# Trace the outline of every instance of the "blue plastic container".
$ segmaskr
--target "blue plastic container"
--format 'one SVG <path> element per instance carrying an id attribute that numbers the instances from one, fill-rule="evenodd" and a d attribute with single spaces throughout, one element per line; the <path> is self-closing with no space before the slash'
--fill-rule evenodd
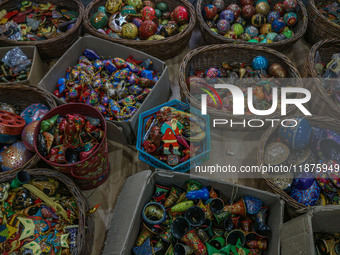
<path id="1" fill-rule="evenodd" d="M 136 147 L 139 152 L 139 159 L 153 167 L 162 169 L 175 171 L 182 172 L 187 172 L 192 168 L 196 166 L 209 159 L 210 145 L 210 122 L 209 115 L 201 115 L 200 111 L 196 109 L 191 107 L 190 112 L 200 117 L 206 121 L 205 130 L 204 130 L 206 134 L 205 139 L 202 143 L 202 152 L 194 157 L 186 161 L 175 166 L 170 166 L 151 155 L 146 152 L 142 146 L 142 139 L 146 132 L 145 128 L 147 120 L 150 118 L 163 107 L 167 106 L 175 108 L 183 111 L 189 109 L 189 105 L 178 100 L 172 100 L 168 102 L 158 106 L 143 113 L 139 115 L 138 131 L 137 138 L 137 143 Z"/>

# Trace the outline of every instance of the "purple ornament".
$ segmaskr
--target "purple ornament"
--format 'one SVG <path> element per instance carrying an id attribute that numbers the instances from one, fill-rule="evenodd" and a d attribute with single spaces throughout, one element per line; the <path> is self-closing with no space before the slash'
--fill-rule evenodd
<path id="1" fill-rule="evenodd" d="M 226 34 L 230 28 L 230 25 L 228 21 L 224 19 L 220 19 L 217 23 L 216 28 L 217 26 L 218 33 L 222 35 Z"/>
<path id="2" fill-rule="evenodd" d="M 108 96 L 104 95 L 103 95 L 101 99 L 101 104 L 104 104 L 102 105 L 107 106 L 109 104 L 109 100 L 110 100 Z"/>
<path id="3" fill-rule="evenodd" d="M 38 121 L 41 119 L 48 113 L 49 109 L 46 105 L 42 104 L 32 104 L 24 109 L 21 113 L 20 116 L 25 119 L 26 123 L 27 124 L 28 124 L 34 121 Z"/>
<path id="4" fill-rule="evenodd" d="M 140 27 L 143 22 L 140 18 L 133 18 L 133 25 L 134 23 L 137 27 L 138 29 Z"/>
<path id="5" fill-rule="evenodd" d="M 136 83 L 136 80 L 138 77 L 136 74 L 132 73 L 129 78 L 128 81 L 130 85 L 131 83 L 131 85 Z"/>
<path id="6" fill-rule="evenodd" d="M 83 55 L 90 60 L 100 59 L 100 58 L 93 50 L 89 49 L 85 49 L 83 52 Z"/>
<path id="7" fill-rule="evenodd" d="M 134 73 L 138 73 L 139 71 L 138 67 L 135 65 L 131 63 L 127 62 L 126 64 L 128 69 L 132 72 Z"/>
<path id="8" fill-rule="evenodd" d="M 98 103 L 99 99 L 99 97 L 96 91 L 94 90 L 92 90 L 91 89 L 90 94 L 86 101 L 86 104 L 94 106 L 92 105 L 94 105 Z"/>
<path id="9" fill-rule="evenodd" d="M 272 11 L 268 14 L 267 19 L 269 23 L 273 23 L 274 21 L 275 20 L 280 19 L 280 15 L 279 12 L 275 11 Z"/>
<path id="10" fill-rule="evenodd" d="M 100 104 L 96 105 L 95 107 L 98 111 L 104 115 L 105 113 L 106 115 L 106 110 L 105 106 L 104 106 Z"/>
<path id="11" fill-rule="evenodd" d="M 234 19 L 234 15 L 232 11 L 228 10 L 223 10 L 220 15 L 220 19 L 222 19 L 226 20 L 230 23 L 232 23 Z"/>
<path id="12" fill-rule="evenodd" d="M 211 78 L 221 77 L 221 75 L 220 71 L 216 68 L 212 67 L 213 68 L 209 68 L 206 72 L 206 77 Z"/>

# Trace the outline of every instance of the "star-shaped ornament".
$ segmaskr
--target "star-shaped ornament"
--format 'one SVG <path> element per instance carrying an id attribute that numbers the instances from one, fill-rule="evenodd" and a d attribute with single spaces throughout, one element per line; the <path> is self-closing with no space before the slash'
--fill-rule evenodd
<path id="1" fill-rule="evenodd" d="M 133 251 L 135 255 L 152 255 L 159 251 L 162 248 L 154 248 L 151 244 L 150 239 L 147 239 L 141 246 L 137 246 L 133 248 Z"/>

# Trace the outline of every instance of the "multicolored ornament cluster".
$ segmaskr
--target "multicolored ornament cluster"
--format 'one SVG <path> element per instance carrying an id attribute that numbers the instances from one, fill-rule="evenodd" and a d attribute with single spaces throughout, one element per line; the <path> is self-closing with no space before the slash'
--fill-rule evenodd
<path id="1" fill-rule="evenodd" d="M 262 201 L 255 197 L 248 195 L 244 196 L 234 203 L 225 199 L 225 194 L 211 186 L 203 186 L 200 182 L 193 180 L 189 180 L 185 182 L 186 187 L 183 189 L 177 186 L 166 186 L 159 184 L 155 184 L 155 189 L 151 200 L 143 206 L 141 218 L 142 218 L 141 230 L 135 242 L 135 246 L 132 251 L 137 255 L 141 255 L 152 254 L 152 252 L 163 254 L 183 254 L 184 250 L 189 252 L 187 254 L 205 255 L 222 254 L 248 254 L 259 255 L 266 251 L 269 244 L 269 237 L 271 233 L 271 227 L 266 223 L 267 219 L 269 208 L 264 206 Z"/>
<path id="2" fill-rule="evenodd" d="M 76 11 L 60 7 L 50 2 L 42 3 L 36 3 L 29 1 L 20 1 L 19 8 L 8 10 L 4 9 L 0 11 L 0 32 L 11 40 L 24 41 L 35 41 L 51 39 L 59 36 L 74 27 L 78 17 L 78 13 Z"/>
<path id="3" fill-rule="evenodd" d="M 37 148 L 41 156 L 42 156 L 51 162 L 59 164 L 73 164 L 84 160 L 93 155 L 96 150 L 104 138 L 104 131 L 99 119 L 88 116 L 84 116 L 77 114 L 67 114 L 63 116 L 56 115 L 49 119 L 41 121 L 40 132 L 37 137 Z"/>
<path id="4" fill-rule="evenodd" d="M 225 0 L 215 0 L 210 4 L 203 7 L 202 14 L 209 28 L 215 33 L 230 39 L 247 41 L 253 43 L 269 43 L 281 41 L 291 38 L 294 34 L 292 28 L 298 23 L 298 15 L 296 14 L 297 2 L 296 0 L 285 0 L 274 5 L 271 10 L 271 6 L 267 0 L 263 0 L 255 2 L 254 0 L 246 0 L 240 1 L 241 5 L 235 4 L 231 4 L 227 6 Z"/>
<path id="5" fill-rule="evenodd" d="M 64 185 L 54 178 L 36 177 L 30 176 L 25 172 L 21 171 L 17 175 L 16 179 L 6 182 L 0 183 L 0 211 L 2 216 L 0 219 L 0 242 L 3 254 L 78 254 L 77 242 L 79 214 L 78 207 L 74 197 L 70 196 L 69 190 Z"/>
<path id="6" fill-rule="evenodd" d="M 163 107 L 146 121 L 144 129 L 145 133 L 142 138 L 142 146 L 147 153 L 164 162 L 170 166 L 176 166 L 187 161 L 192 157 L 199 154 L 203 148 L 202 147 L 202 143 L 205 137 L 205 131 L 201 128 L 196 115 L 170 107 Z"/>
<path id="7" fill-rule="evenodd" d="M 340 241 L 339 243 L 340 238 L 340 234 L 339 232 L 335 233 L 319 232 L 315 232 L 314 234 L 315 254 L 329 253 L 330 254 L 340 254 Z"/>
<path id="8" fill-rule="evenodd" d="M 228 82 L 236 82 L 246 96 L 248 93 L 248 88 L 251 87 L 253 94 L 253 102 L 255 109 L 262 110 L 269 109 L 272 105 L 272 86 L 276 87 L 280 80 L 272 78 L 285 78 L 289 76 L 287 70 L 281 63 L 273 63 L 269 65 L 269 62 L 267 58 L 263 56 L 256 56 L 252 61 L 252 65 L 247 65 L 245 62 L 241 63 L 236 62 L 232 63 L 222 63 L 219 68 L 215 67 L 212 67 L 205 70 L 191 70 L 188 78 L 187 79 L 187 83 L 190 88 L 190 93 L 199 100 L 201 100 L 202 91 L 209 92 L 210 95 L 207 98 L 207 105 L 210 107 L 220 109 L 227 112 L 233 112 L 233 97 L 230 91 L 226 89 L 214 89 L 213 86 L 218 83 L 225 83 L 222 79 L 226 79 L 231 80 Z M 251 114 L 246 104 L 245 106 L 245 112 Z"/>
<path id="9" fill-rule="evenodd" d="M 152 61 L 149 59 L 142 61 L 135 60 L 131 55 L 125 60 L 119 57 L 111 58 L 107 58 L 101 57 L 93 51 L 89 49 L 85 49 L 82 56 L 79 59 L 78 64 L 73 67 L 69 67 L 66 71 L 66 77 L 58 80 L 57 88 L 53 94 L 59 98 L 67 102 L 81 102 L 93 106 L 102 113 L 107 120 L 126 121 L 133 117 L 158 80 L 161 74 L 152 69 Z"/>
<path id="10" fill-rule="evenodd" d="M 287 123 L 287 127 L 280 126 L 277 136 L 266 146 L 264 157 L 265 164 L 276 165 L 291 166 L 296 166 L 296 173 L 292 170 L 290 177 L 284 178 L 285 180 L 278 181 L 276 177 L 273 180 L 275 184 L 289 194 L 296 201 L 306 206 L 311 206 L 332 204 L 336 205 L 340 205 L 340 178 L 339 174 L 340 168 L 340 135 L 332 130 L 321 127 L 317 125 L 312 125 L 307 119 L 299 117 L 294 117 Z"/>
<path id="11" fill-rule="evenodd" d="M 90 21 L 93 27 L 94 27 L 100 32 L 115 38 L 121 38 L 135 40 L 160 40 L 174 35 L 186 29 L 189 19 L 189 14 L 187 9 L 183 6 L 178 6 L 173 9 L 165 2 L 161 2 L 156 5 L 152 0 L 123 0 L 111 0 L 107 0 L 105 7 L 101 5 L 92 17 Z"/>
<path id="12" fill-rule="evenodd" d="M 320 1 L 315 3 L 316 8 L 317 8 L 322 15 L 327 19 L 333 23 L 340 25 L 340 5 L 338 2 L 334 1 Z"/>
<path id="13" fill-rule="evenodd" d="M 50 108 L 43 104 L 34 104 L 30 105 L 21 111 L 17 108 L 6 103 L 0 103 L 0 167 L 0 171 L 7 171 L 17 169 L 23 167 L 32 157 L 34 153 L 33 139 L 36 125 L 41 118 L 46 115 Z"/>

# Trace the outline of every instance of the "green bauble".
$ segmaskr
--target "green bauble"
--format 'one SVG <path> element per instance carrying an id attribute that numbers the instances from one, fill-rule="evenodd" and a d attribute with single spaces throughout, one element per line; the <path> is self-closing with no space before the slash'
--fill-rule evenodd
<path id="1" fill-rule="evenodd" d="M 134 7 L 130 5 L 126 5 L 128 6 L 124 6 L 121 11 L 121 13 L 124 17 L 125 16 L 129 14 L 137 14 L 137 13 Z"/>
<path id="2" fill-rule="evenodd" d="M 135 8 L 135 10 L 139 11 L 140 10 L 143 8 L 143 4 L 142 0 L 127 0 L 126 3 L 129 6 L 131 6 Z"/>
<path id="3" fill-rule="evenodd" d="M 155 13 L 157 18 L 161 18 L 162 17 L 162 13 L 159 9 L 155 9 Z"/>
<path id="4" fill-rule="evenodd" d="M 105 11 L 105 7 L 104 6 L 100 6 L 98 9 L 98 11 L 92 16 L 90 21 L 93 27 L 95 27 L 97 29 L 103 28 L 107 25 L 108 21 L 108 17 Z"/>
<path id="5" fill-rule="evenodd" d="M 285 30 L 281 33 L 284 34 L 287 38 L 291 38 L 294 34 L 292 30 L 288 29 L 286 30 Z"/>
<path id="6" fill-rule="evenodd" d="M 157 5 L 157 9 L 158 9 L 163 12 L 167 11 L 168 9 L 168 5 L 166 3 L 162 2 Z"/>

